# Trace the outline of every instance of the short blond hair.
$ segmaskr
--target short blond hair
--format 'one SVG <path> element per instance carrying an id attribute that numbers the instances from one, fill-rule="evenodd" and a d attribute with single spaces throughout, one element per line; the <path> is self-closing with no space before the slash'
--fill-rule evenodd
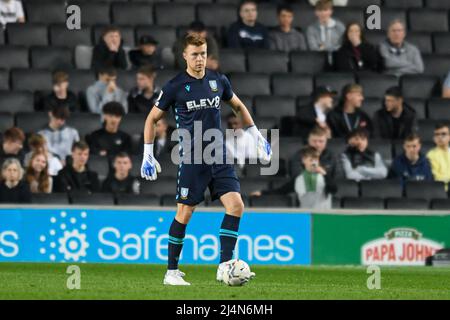
<path id="1" fill-rule="evenodd" d="M 206 39 L 198 34 L 192 33 L 193 34 L 188 34 L 184 39 L 184 49 L 185 49 L 190 45 L 196 46 L 198 47 L 203 45 L 206 44 Z"/>

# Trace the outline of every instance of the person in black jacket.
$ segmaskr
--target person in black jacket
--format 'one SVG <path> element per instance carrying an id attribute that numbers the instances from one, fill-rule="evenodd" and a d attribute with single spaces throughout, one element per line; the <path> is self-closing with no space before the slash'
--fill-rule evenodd
<path id="1" fill-rule="evenodd" d="M 403 139 L 417 130 L 416 113 L 414 109 L 405 103 L 401 91 L 400 87 L 392 87 L 387 90 L 385 94 L 384 107 L 377 111 L 374 116 L 374 136 L 379 138 L 395 140 Z"/>
<path id="2" fill-rule="evenodd" d="M 161 50 L 157 47 L 158 43 L 153 37 L 148 35 L 143 35 L 139 40 L 139 48 L 135 50 L 131 50 L 129 53 L 129 57 L 132 64 L 134 68 L 139 68 L 146 65 L 150 65 L 155 69 L 162 69 L 163 67 L 161 52 Z"/>
<path id="3" fill-rule="evenodd" d="M 95 131 L 89 135 L 86 139 L 89 145 L 90 151 L 92 155 L 108 156 L 111 161 L 115 155 L 121 152 L 131 153 L 131 139 L 130 135 L 118 129 L 125 113 L 122 105 L 117 102 L 108 102 L 103 107 L 104 124 L 102 128 Z"/>
<path id="4" fill-rule="evenodd" d="M 147 65 L 138 69 L 136 76 L 136 80 L 137 86 L 133 88 L 130 92 L 128 96 L 128 104 L 129 112 L 138 113 L 142 113 L 146 115 L 149 113 L 155 104 L 160 93 L 160 88 L 155 86 L 156 73 L 151 65 Z"/>
<path id="5" fill-rule="evenodd" d="M 376 48 L 365 40 L 361 26 L 357 23 L 351 23 L 347 25 L 345 34 L 341 48 L 335 53 L 335 67 L 337 71 L 350 72 L 370 71 L 375 72 L 379 71 L 381 63 L 381 57 Z"/>
<path id="6" fill-rule="evenodd" d="M 80 111 L 79 101 L 77 95 L 68 89 L 69 87 L 69 76 L 66 72 L 62 71 L 58 71 L 53 74 L 52 78 L 53 82 L 53 88 L 52 93 L 42 99 L 41 106 L 41 110 L 47 112 L 53 110 L 54 107 L 68 107 L 70 112 Z"/>
<path id="7" fill-rule="evenodd" d="M 31 203 L 31 193 L 30 188 L 27 182 L 23 180 L 24 171 L 19 161 L 15 158 L 7 158 L 2 165 L 0 189 L 0 203 Z"/>
<path id="8" fill-rule="evenodd" d="M 332 138 L 343 138 L 347 137 L 349 133 L 358 128 L 366 128 L 371 134 L 372 130 L 372 125 L 370 117 L 363 111 L 361 109 L 364 99 L 362 86 L 355 84 L 348 84 L 343 89 L 341 103 L 328 114 L 327 118 L 327 122 L 332 134 Z"/>
<path id="9" fill-rule="evenodd" d="M 113 170 L 111 170 L 107 178 L 103 183 L 102 188 L 102 192 L 112 193 L 116 194 L 121 193 L 135 194 L 139 194 L 140 190 L 140 184 L 138 180 L 133 176 L 129 174 L 132 168 L 132 161 L 127 153 L 121 152 L 115 156 L 113 166 Z"/>
<path id="10" fill-rule="evenodd" d="M 74 192 L 72 191 L 87 193 L 100 192 L 100 184 L 97 173 L 92 171 L 88 170 L 87 165 L 89 158 L 89 147 L 87 143 L 81 141 L 73 144 L 72 149 L 72 159 L 71 163 L 66 165 L 63 169 L 59 171 L 58 175 L 55 180 L 54 189 L 55 192 Z"/>
<path id="11" fill-rule="evenodd" d="M 120 30 L 115 27 L 109 27 L 104 30 L 101 40 L 94 48 L 93 53 L 92 64 L 92 68 L 97 72 L 102 69 L 107 68 L 113 67 L 119 69 L 127 69 L 127 63 L 126 54 L 122 46 L 122 42 Z"/>

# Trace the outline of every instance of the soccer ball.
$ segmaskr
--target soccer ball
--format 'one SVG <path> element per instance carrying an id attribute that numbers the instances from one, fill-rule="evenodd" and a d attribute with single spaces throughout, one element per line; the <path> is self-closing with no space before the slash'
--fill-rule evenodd
<path id="1" fill-rule="evenodd" d="M 241 286 L 245 284 L 250 280 L 253 275 L 248 264 L 244 260 L 234 259 L 228 262 L 225 270 L 223 274 L 223 282 L 230 286 Z"/>

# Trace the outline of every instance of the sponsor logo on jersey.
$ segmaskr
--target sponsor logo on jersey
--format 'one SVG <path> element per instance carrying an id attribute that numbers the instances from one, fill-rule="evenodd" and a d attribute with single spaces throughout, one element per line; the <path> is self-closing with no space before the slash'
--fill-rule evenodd
<path id="1" fill-rule="evenodd" d="M 187 92 L 190 92 L 190 85 L 186 85 L 185 88 Z"/>
<path id="2" fill-rule="evenodd" d="M 187 101 L 186 104 L 188 111 L 193 111 L 201 109 L 212 108 L 217 108 L 217 110 L 220 106 L 220 98 L 221 97 L 217 96 L 213 98 L 207 98 L 196 100 Z"/>

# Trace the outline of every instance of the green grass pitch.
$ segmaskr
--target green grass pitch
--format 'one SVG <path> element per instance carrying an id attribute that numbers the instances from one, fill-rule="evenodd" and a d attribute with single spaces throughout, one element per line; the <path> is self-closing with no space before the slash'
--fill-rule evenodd
<path id="1" fill-rule="evenodd" d="M 370 275 L 366 273 L 366 268 L 345 266 L 341 267 L 320 266 L 304 267 L 280 266 L 255 266 L 251 269 L 256 272 L 256 278 L 243 287 L 229 287 L 215 281 L 216 266 L 184 266 L 180 269 L 186 272 L 186 280 L 193 284 L 189 287 L 169 287 L 161 285 L 166 266 L 155 265 L 79 264 L 81 271 L 81 290 L 67 290 L 66 283 L 70 275 L 66 274 L 67 264 L 5 263 L 0 263 L 0 299 L 171 299 L 178 300 L 199 299 L 203 300 L 228 299 L 354 299 L 450 299 L 450 268 L 431 268 L 421 267 L 395 268 L 381 267 L 381 290 L 371 290 L 367 289 L 367 279 Z"/>

